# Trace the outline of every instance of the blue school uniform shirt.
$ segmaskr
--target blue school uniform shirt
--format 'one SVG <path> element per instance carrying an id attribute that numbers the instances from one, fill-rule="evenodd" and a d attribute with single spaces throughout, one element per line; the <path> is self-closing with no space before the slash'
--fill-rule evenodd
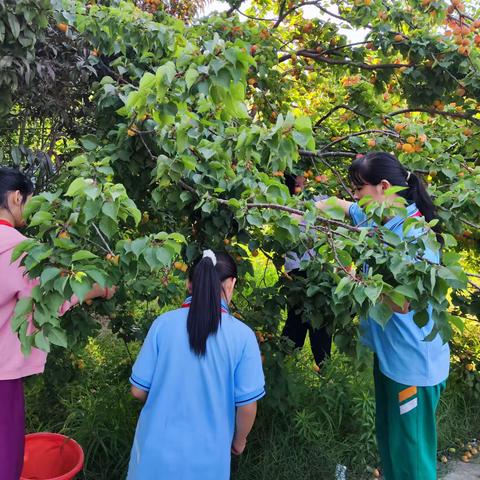
<path id="1" fill-rule="evenodd" d="M 198 357 L 191 351 L 187 331 L 187 320 L 188 308 L 181 308 L 166 313 L 157 318 L 151 327 L 132 370 L 130 381 L 136 387 L 148 392 L 147 400 L 142 409 L 137 426 L 129 465 L 128 480 L 224 480 L 230 478 L 231 445 L 235 429 L 236 407 L 252 403 L 265 395 L 264 378 L 260 353 L 256 337 L 250 328 L 229 314 L 226 305 L 222 304 L 222 318 L 217 334 L 208 336 L 205 357 Z M 190 303 L 188 298 L 184 306 Z"/>
<path id="2" fill-rule="evenodd" d="M 384 328 L 371 318 L 361 319 L 362 342 L 375 352 L 378 358 L 380 370 L 384 375 L 393 380 L 404 385 L 427 386 L 433 386 L 439 384 L 448 377 L 450 358 L 449 343 L 444 344 L 439 334 L 431 341 L 424 341 L 425 337 L 430 333 L 434 325 L 429 309 L 430 319 L 424 327 L 420 328 L 414 322 L 414 311 L 410 311 L 406 314 L 394 313 Z M 359 225 L 363 227 L 374 227 L 373 223 L 367 221 L 367 217 L 357 203 L 353 203 L 350 208 L 349 213 L 354 225 Z M 404 218 L 397 216 L 388 221 L 385 226 L 402 238 Z M 439 252 L 427 249 L 424 254 L 425 259 L 439 264 Z M 415 204 L 410 204 L 407 208 L 408 216 L 420 216 L 419 212 Z M 407 236 L 418 237 L 423 231 L 418 228 L 409 230 Z"/>

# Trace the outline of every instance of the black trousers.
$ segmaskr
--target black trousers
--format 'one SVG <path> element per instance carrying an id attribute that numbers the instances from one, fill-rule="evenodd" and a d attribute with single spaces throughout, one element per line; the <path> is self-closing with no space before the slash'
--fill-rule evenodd
<path id="1" fill-rule="evenodd" d="M 313 328 L 309 322 L 302 322 L 302 311 L 296 312 L 300 306 L 290 307 L 287 313 L 287 319 L 283 330 L 282 335 L 287 337 L 294 342 L 296 348 L 303 348 L 307 333 L 309 333 L 311 348 L 316 364 L 320 364 L 324 359 L 330 355 L 331 351 L 332 336 L 328 332 L 326 327 L 317 328 Z"/>
<path id="2" fill-rule="evenodd" d="M 287 337 L 294 342 L 296 348 L 303 348 L 307 333 L 309 333 L 311 348 L 317 366 L 326 359 L 331 353 L 332 335 L 329 334 L 326 327 L 315 328 L 308 322 L 304 322 L 302 318 L 302 305 L 298 304 L 288 308 L 286 322 L 283 330 L 282 335 Z M 294 276 L 305 277 L 305 272 L 298 270 L 291 270 L 290 275 Z"/>

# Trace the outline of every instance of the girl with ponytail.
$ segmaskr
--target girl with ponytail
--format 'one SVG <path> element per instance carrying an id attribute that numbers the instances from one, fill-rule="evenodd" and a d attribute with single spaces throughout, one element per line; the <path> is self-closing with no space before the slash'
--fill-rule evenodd
<path id="1" fill-rule="evenodd" d="M 371 318 L 361 319 L 362 342 L 374 352 L 374 370 L 376 409 L 376 435 L 385 480 L 436 480 L 436 459 L 437 441 L 435 412 L 448 375 L 449 367 L 449 347 L 438 334 L 432 341 L 424 341 L 434 326 L 431 317 L 425 326 L 419 328 L 414 321 L 414 311 L 409 311 L 407 303 L 402 309 L 385 299 L 394 312 L 384 328 Z M 406 169 L 393 154 L 381 152 L 372 152 L 353 161 L 349 169 L 349 176 L 356 201 L 368 196 L 377 202 L 393 203 L 399 195 L 406 200 L 408 217 L 423 217 L 428 221 L 436 218 L 434 205 L 421 180 L 416 174 Z M 368 227 L 374 226 L 357 203 L 338 199 L 338 203 L 350 218 L 353 224 Z M 396 217 L 385 220 L 384 226 L 403 238 L 403 225 L 405 218 Z M 422 255 L 430 261 L 439 263 L 439 252 L 427 249 Z M 384 193 L 392 186 L 406 187 L 396 194 Z M 324 200 L 315 204 L 321 211 L 329 208 Z M 437 236 L 440 240 L 440 231 L 436 229 Z"/>
<path id="2" fill-rule="evenodd" d="M 237 278 L 237 268 L 231 256 L 225 253 L 206 250 L 190 269 L 188 286 L 191 293 L 180 308 L 166 313 L 157 318 L 151 327 L 132 370 L 130 379 L 132 395 L 145 403 L 138 422 L 129 465 L 128 480 L 171 480 L 179 478 L 186 480 L 226 480 L 230 478 L 230 456 L 242 454 L 256 415 L 256 402 L 265 395 L 263 371 L 258 343 L 252 330 L 230 314 L 228 306 L 232 297 Z"/>

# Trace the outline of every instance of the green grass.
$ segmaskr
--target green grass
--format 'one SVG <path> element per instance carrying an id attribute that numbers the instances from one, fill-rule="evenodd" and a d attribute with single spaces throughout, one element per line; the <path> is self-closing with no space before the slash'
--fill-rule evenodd
<path id="1" fill-rule="evenodd" d="M 366 469 L 378 463 L 374 434 L 374 412 L 373 389 L 370 369 L 357 370 L 353 361 L 337 352 L 324 366 L 320 376 L 311 370 L 310 352 L 305 348 L 301 354 L 282 362 L 282 376 L 270 378 L 269 395 L 259 403 L 259 416 L 250 437 L 246 452 L 240 459 L 234 459 L 232 466 L 232 479 L 237 480 L 327 479 L 334 478 L 335 465 L 339 463 L 347 466 L 350 479 L 371 478 Z M 28 380 L 26 385 L 28 431 L 59 431 L 75 438 L 82 444 L 86 454 L 85 480 L 119 480 L 124 478 L 134 432 L 140 406 L 128 393 L 128 378 L 131 366 L 130 358 L 122 341 L 107 333 L 89 342 L 84 351 L 76 357 L 59 349 L 50 356 L 46 374 Z M 444 449 L 478 436 L 480 428 L 480 412 L 474 390 L 457 377 L 459 370 L 454 367 L 452 380 L 442 398 L 438 414 L 439 422 L 439 448 Z M 138 344 L 129 344 L 131 352 L 134 357 L 138 350 Z"/>

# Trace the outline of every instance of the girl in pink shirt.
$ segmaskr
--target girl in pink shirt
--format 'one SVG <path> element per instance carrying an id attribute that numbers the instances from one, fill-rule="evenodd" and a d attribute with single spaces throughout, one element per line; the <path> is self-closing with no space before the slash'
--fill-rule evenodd
<path id="1" fill-rule="evenodd" d="M 46 353 L 34 347 L 29 357 L 25 357 L 21 351 L 19 339 L 12 329 L 11 322 L 16 304 L 19 299 L 31 296 L 32 288 L 38 284 L 38 280 L 29 278 L 19 260 L 11 262 L 13 248 L 27 238 L 15 229 L 24 225 L 23 212 L 25 204 L 33 193 L 33 183 L 22 173 L 12 168 L 0 168 L 0 282 L 2 286 L 0 290 L 0 480 L 19 480 L 23 464 L 25 425 L 25 417 L 23 387 L 23 377 L 43 372 L 46 360 Z M 106 289 L 96 285 L 87 295 L 85 300 L 101 297 L 110 298 L 114 295 L 115 289 Z M 62 315 L 79 301 L 75 296 L 61 306 L 59 314 Z"/>

